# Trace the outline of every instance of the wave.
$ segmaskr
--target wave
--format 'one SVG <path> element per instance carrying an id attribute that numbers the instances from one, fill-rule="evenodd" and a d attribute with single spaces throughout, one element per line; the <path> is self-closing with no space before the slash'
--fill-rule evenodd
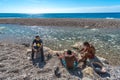
<path id="1" fill-rule="evenodd" d="M 4 27 L 0 27 L 0 30 L 4 30 L 6 28 Z"/>
<path id="2" fill-rule="evenodd" d="M 106 19 L 116 19 L 111 17 L 110 17 L 106 17 Z"/>

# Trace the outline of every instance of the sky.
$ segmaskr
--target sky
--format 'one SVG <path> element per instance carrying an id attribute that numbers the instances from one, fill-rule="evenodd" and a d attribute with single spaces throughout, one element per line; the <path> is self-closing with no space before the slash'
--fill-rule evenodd
<path id="1" fill-rule="evenodd" d="M 120 0 L 0 0 L 0 13 L 90 13 L 105 12 L 120 12 Z"/>

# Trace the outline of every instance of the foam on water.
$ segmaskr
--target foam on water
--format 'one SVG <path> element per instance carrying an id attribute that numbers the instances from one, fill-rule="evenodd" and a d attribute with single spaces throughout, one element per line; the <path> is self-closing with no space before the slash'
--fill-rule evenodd
<path id="1" fill-rule="evenodd" d="M 111 17 L 110 17 L 106 17 L 106 19 L 116 19 Z"/>
<path id="2" fill-rule="evenodd" d="M 0 31 L 5 29 L 5 27 L 1 26 L 0 27 Z"/>

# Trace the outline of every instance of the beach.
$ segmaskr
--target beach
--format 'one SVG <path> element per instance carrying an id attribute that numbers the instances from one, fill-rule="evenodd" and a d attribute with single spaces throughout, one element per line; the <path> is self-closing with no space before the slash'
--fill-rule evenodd
<path id="1" fill-rule="evenodd" d="M 112 80 L 114 79 L 119 80 L 120 78 L 119 73 L 120 75 L 120 69 L 119 65 L 120 65 L 119 59 L 120 61 L 119 48 L 120 48 L 119 41 L 120 35 L 119 37 L 120 20 L 118 19 L 65 19 L 63 18 L 59 19 L 55 18 L 51 19 L 28 19 L 22 18 L 24 19 L 16 18 L 6 18 L 8 19 L 3 18 L 5 19 L 0 19 L 1 28 L 0 33 L 1 38 L 0 45 L 1 50 L 0 51 L 0 70 L 1 76 L 0 74 L 0 79 L 4 80 L 9 79 L 24 79 L 29 80 L 36 79 L 57 80 L 61 79 L 64 80 L 68 79 L 73 80 L 78 80 L 78 79 L 82 80 L 85 76 L 81 76 L 80 72 L 75 73 L 77 72 L 76 71 L 69 73 L 66 70 L 66 69 L 61 66 L 59 61 L 55 55 L 53 54 L 55 50 L 59 51 L 63 51 L 65 49 L 72 49 L 71 46 L 78 42 L 82 43 L 83 41 L 87 40 L 91 42 L 96 48 L 96 55 L 106 60 L 108 62 L 105 62 L 105 67 L 108 69 L 109 75 L 104 75 L 101 77 L 97 75 L 93 75 L 95 76 L 91 80 L 98 78 L 100 80 Z M 34 37 L 37 34 L 41 34 L 42 38 L 44 41 L 44 50 L 45 54 L 51 53 L 53 57 L 49 60 L 45 62 L 48 62 L 42 67 L 34 66 L 30 60 L 29 62 L 30 54 L 31 53 L 27 54 L 27 49 L 30 49 L 31 42 Z M 62 77 L 57 79 L 54 75 L 54 67 L 58 66 L 58 64 L 61 69 Z M 39 65 L 43 65 L 42 63 Z M 4 38 L 3 40 L 1 39 Z M 77 70 L 80 71 L 82 70 Z"/>
<path id="2" fill-rule="evenodd" d="M 32 18 L 34 19 L 28 18 L 29 19 L 25 18 L 27 19 L 23 18 L 24 19 L 16 18 L 10 18 L 12 19 L 8 18 L 9 19 L 2 18 L 4 19 L 0 19 L 0 24 L 18 24 L 23 25 L 38 26 L 51 26 L 49 27 L 53 26 L 70 27 L 76 27 L 91 28 L 120 28 L 120 20 L 118 19 L 67 19 L 63 18 L 57 19 L 59 18 L 48 19 L 50 18 L 46 19 L 39 19 L 35 18 L 37 19 Z"/>

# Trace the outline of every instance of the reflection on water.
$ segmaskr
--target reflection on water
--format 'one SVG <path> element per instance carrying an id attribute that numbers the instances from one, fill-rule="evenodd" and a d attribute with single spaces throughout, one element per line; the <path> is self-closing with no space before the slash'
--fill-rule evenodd
<path id="1" fill-rule="evenodd" d="M 75 42 L 82 41 L 89 41 L 96 46 L 97 51 L 103 51 L 100 53 L 104 52 L 109 53 L 119 53 L 120 51 L 120 33 L 119 29 L 109 29 L 105 28 L 95 29 L 97 28 L 92 29 L 80 28 L 62 27 L 54 27 L 34 26 L 28 26 L 16 25 L 4 24 L 0 24 L 0 39 L 3 40 L 8 40 L 13 41 L 18 43 L 21 42 L 31 42 L 35 35 L 40 35 L 43 40 L 45 45 L 54 49 L 59 49 L 70 48 L 70 45 L 74 44 Z"/>

